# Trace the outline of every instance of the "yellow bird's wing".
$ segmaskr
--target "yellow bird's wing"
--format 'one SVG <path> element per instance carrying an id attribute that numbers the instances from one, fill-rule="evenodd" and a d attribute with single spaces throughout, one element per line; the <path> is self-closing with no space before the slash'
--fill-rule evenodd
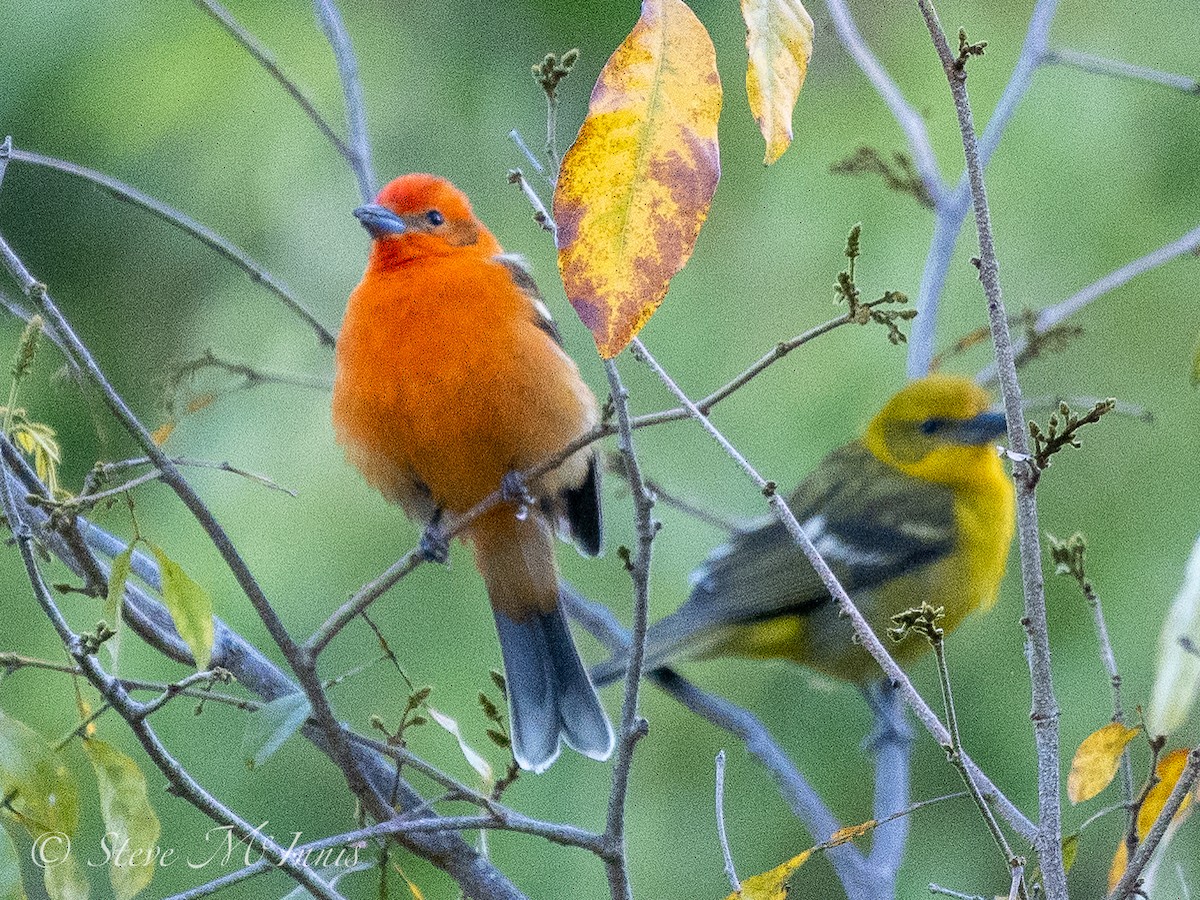
<path id="1" fill-rule="evenodd" d="M 788 503 L 805 532 L 851 596 L 928 565 L 950 554 L 957 543 L 952 489 L 907 476 L 880 461 L 858 441 L 831 452 L 794 493 Z M 773 517 L 735 535 L 698 570 L 692 594 L 683 607 L 650 628 L 646 660 L 652 665 L 692 651 L 701 656 L 714 633 L 726 626 L 748 624 L 787 615 L 806 616 L 832 601 L 822 582 L 783 524 Z"/>

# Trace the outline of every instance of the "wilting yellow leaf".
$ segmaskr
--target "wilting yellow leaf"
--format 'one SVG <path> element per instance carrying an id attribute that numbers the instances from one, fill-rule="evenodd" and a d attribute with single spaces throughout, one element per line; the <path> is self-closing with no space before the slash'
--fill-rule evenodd
<path id="1" fill-rule="evenodd" d="M 1136 828 L 1138 841 L 1144 840 L 1157 818 L 1162 812 L 1186 765 L 1190 750 L 1178 749 L 1169 753 L 1158 762 L 1155 771 L 1158 781 L 1147 794 L 1139 811 Z M 1109 875 L 1109 893 L 1115 887 L 1126 867 L 1129 857 L 1123 838 L 1114 856 Z M 1170 827 L 1157 851 L 1161 853 L 1174 828 L 1181 822 L 1189 810 L 1193 795 L 1189 793 L 1174 816 Z"/>
<path id="2" fill-rule="evenodd" d="M 800 0 L 741 0 L 741 7 L 747 30 L 746 44 L 749 58 L 746 79 L 747 92 L 751 111 L 766 142 L 764 164 L 770 165 L 782 155 L 792 141 L 792 117 L 812 53 L 814 28 L 811 18 Z"/>
<path id="3" fill-rule="evenodd" d="M 1128 743 L 1139 733 L 1140 729 L 1127 727 L 1121 723 L 1111 722 L 1086 737 L 1075 753 L 1068 780 L 1068 797 L 1073 804 L 1092 799 L 1111 783 L 1118 769 L 1121 757 Z"/>
<path id="4" fill-rule="evenodd" d="M 877 821 L 873 819 L 860 824 L 845 827 L 836 831 L 831 837 L 827 843 L 831 846 L 835 846 L 852 841 L 864 835 L 877 826 Z"/>
<path id="5" fill-rule="evenodd" d="M 750 877 L 742 882 L 742 889 L 740 893 L 736 892 L 730 894 L 727 900 L 786 900 L 787 894 L 785 883 L 795 870 L 802 866 L 812 854 L 813 850 L 809 849 L 767 872 Z"/>
<path id="6" fill-rule="evenodd" d="M 1177 783 L 1186 765 L 1189 753 L 1188 749 L 1178 749 L 1169 753 L 1161 759 L 1156 767 L 1155 772 L 1159 780 L 1148 792 L 1138 815 L 1137 828 L 1139 841 L 1144 838 L 1163 809 L 1169 796 Z M 1192 798 L 1191 793 L 1185 797 L 1174 819 L 1179 821 L 1188 809 Z"/>
<path id="7" fill-rule="evenodd" d="M 662 301 L 670 281 L 689 259 L 715 191 L 720 172 L 717 133 L 722 94 L 713 45 L 705 28 L 682 0 L 644 0 L 638 24 L 606 63 L 592 93 L 588 113 L 577 138 L 563 160 L 554 199 L 559 266 L 568 299 L 593 335 L 602 358 L 613 358 L 628 344 Z"/>

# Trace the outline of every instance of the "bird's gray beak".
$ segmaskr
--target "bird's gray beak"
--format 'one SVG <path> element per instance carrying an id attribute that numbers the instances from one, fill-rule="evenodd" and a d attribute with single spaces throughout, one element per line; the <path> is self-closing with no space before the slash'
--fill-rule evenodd
<path id="1" fill-rule="evenodd" d="M 353 214 L 374 239 L 392 235 L 403 234 L 407 229 L 406 223 L 398 216 L 390 210 L 378 204 L 368 204 L 354 209 Z"/>
<path id="2" fill-rule="evenodd" d="M 1006 433 L 1007 429 L 1005 415 L 1001 412 L 988 411 L 979 414 L 972 418 L 955 424 L 948 437 L 957 443 L 971 445 L 983 445 L 997 439 Z"/>

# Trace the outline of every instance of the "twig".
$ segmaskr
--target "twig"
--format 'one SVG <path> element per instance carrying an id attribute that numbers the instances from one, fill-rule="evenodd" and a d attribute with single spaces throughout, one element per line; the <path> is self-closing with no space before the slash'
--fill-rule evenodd
<path id="1" fill-rule="evenodd" d="M 726 832 L 724 805 L 725 769 L 726 757 L 723 749 L 717 753 L 715 760 L 715 808 L 717 832 L 724 862 L 724 871 L 734 893 L 740 893 L 742 888 L 736 872 Z"/>
<path id="2" fill-rule="evenodd" d="M 920 377 L 927 373 L 932 359 L 940 299 L 959 235 L 972 202 L 972 193 L 968 171 L 964 171 L 953 191 L 945 194 L 945 204 L 938 207 L 930 248 L 922 275 L 916 306 L 919 311 L 909 343 L 908 373 L 911 378 Z M 1050 28 L 1059 0 L 1036 0 L 1020 55 L 1007 84 L 978 142 L 978 158 L 982 169 L 986 167 L 1015 111 L 1031 85 L 1033 77 L 1045 54 Z"/>
<path id="3" fill-rule="evenodd" d="M 731 535 L 743 526 L 732 518 L 723 516 L 705 509 L 694 503 L 678 496 L 654 479 L 646 477 L 644 483 L 654 496 L 656 503 L 676 510 L 696 520 Z M 605 458 L 605 470 L 624 479 L 625 471 L 619 455 L 609 454 Z"/>
<path id="4" fill-rule="evenodd" d="M 907 816 L 896 817 L 896 813 L 909 807 L 913 735 L 907 722 L 904 703 L 898 692 L 887 682 L 876 682 L 879 687 L 873 705 L 876 719 L 872 735 L 876 761 L 874 816 L 879 824 L 875 830 L 867 863 L 870 869 L 886 874 L 890 884 L 895 884 L 899 870 L 904 861 L 910 827 Z"/>
<path id="5" fill-rule="evenodd" d="M 311 100 L 291 78 L 284 73 L 270 52 L 247 30 L 239 23 L 229 10 L 216 0 L 192 0 L 195 4 L 205 11 L 225 29 L 280 85 L 298 105 L 343 158 L 354 167 L 356 159 L 354 154 L 315 106 Z"/>
<path id="6" fill-rule="evenodd" d="M 1043 578 L 1041 570 L 1040 538 L 1033 471 L 1026 461 L 1015 463 L 1020 554 L 1025 603 L 1024 625 L 1028 639 L 1028 657 L 1032 686 L 1032 716 L 1037 749 L 1039 816 L 1036 845 L 1048 900 L 1066 900 L 1068 895 L 1061 848 L 1061 799 L 1058 706 L 1053 686 Z M 966 90 L 966 71 L 959 69 L 930 0 L 917 0 L 944 69 L 958 116 L 980 248 L 980 276 L 984 289 L 1006 413 L 1010 447 L 1018 456 L 1029 457 L 1029 448 L 1023 427 L 1021 390 L 1016 373 L 1013 348 L 1004 307 L 983 174 L 984 159 L 976 134 Z"/>
<path id="7" fill-rule="evenodd" d="M 247 479 L 272 490 L 284 493 L 294 498 L 298 496 L 296 491 L 279 484 L 267 476 L 234 466 L 226 461 L 217 461 L 186 457 L 170 457 L 176 466 L 209 469 L 230 473 Z M 112 475 L 130 469 L 153 464 L 149 457 L 137 457 L 109 463 L 98 462 L 85 479 L 83 490 L 85 494 Z"/>
<path id="8" fill-rule="evenodd" d="M 1106 294 L 1124 285 L 1136 277 L 1179 257 L 1200 250 L 1200 225 L 1176 240 L 1118 268 L 1055 305 L 1041 310 L 1036 319 L 1034 328 L 1035 334 L 1042 334 Z M 985 384 L 995 381 L 997 376 L 995 364 L 990 364 L 975 377 L 980 383 Z M 1016 343 L 1014 352 L 1021 353 L 1027 343 L 1022 340 Z"/>
<path id="9" fill-rule="evenodd" d="M 1016 856 L 989 805 L 962 762 L 962 744 L 945 653 L 944 632 L 937 623 L 945 611 L 923 604 L 915 617 L 894 617 L 898 620 L 905 619 L 891 634 L 902 638 L 910 629 L 919 632 L 930 642 L 933 648 L 944 702 L 949 740 L 943 747 L 951 764 L 958 770 L 969 793 L 1011 872 L 1013 889 L 1022 900 L 1027 900 L 1028 894 L 1023 878 L 1024 860 Z"/>
<path id="10" fill-rule="evenodd" d="M 524 896 L 498 871 L 455 834 L 433 832 L 399 836 L 404 846 L 448 872 L 470 895 L 485 900 L 525 900 Z M 39 542 L 78 575 L 99 569 L 90 547 L 111 558 L 124 550 L 127 542 L 111 535 L 79 516 L 54 529 L 49 526 L 49 514 L 36 506 L 21 506 L 21 518 L 33 531 Z M 240 684 L 265 701 L 299 690 L 273 663 L 219 619 L 214 619 L 215 636 L 213 662 L 232 672 Z M 127 584 L 123 616 L 132 629 L 153 648 L 182 664 L 192 663 L 189 649 L 176 633 L 168 610 L 130 580 Z M 396 793 L 400 809 L 422 809 L 426 801 L 402 781 L 397 781 L 394 769 L 382 758 L 366 750 L 370 743 L 359 743 L 353 749 L 366 774 L 381 792 Z M 17 499 L 30 494 L 45 495 L 46 489 L 12 443 L 0 437 L 0 451 L 10 473 L 2 488 Z M 161 589 L 157 563 L 136 550 L 132 558 L 132 571 L 155 590 Z M 306 726 L 302 732 L 319 750 L 332 758 L 332 751 L 322 731 Z M 106 575 L 100 571 L 95 577 L 103 585 Z M 347 730 L 347 739 L 353 742 L 359 737 Z M 425 775 L 434 768 L 422 762 Z M 418 767 L 415 756 L 407 764 Z"/>
<path id="11" fill-rule="evenodd" d="M 16 162 L 53 169 L 94 184 L 118 199 L 128 202 L 149 212 L 176 228 L 193 237 L 247 273 L 253 281 L 261 284 L 274 294 L 315 333 L 320 344 L 332 348 L 336 339 L 291 292 L 285 285 L 228 240 L 185 214 L 131 186 L 98 171 L 44 155 L 14 148 L 11 152 L 11 159 Z"/>
<path id="12" fill-rule="evenodd" d="M 58 609 L 42 576 L 33 545 L 32 533 L 23 520 L 7 489 L 7 464 L 1 464 L 0 474 L 5 486 L 3 493 L 4 510 L 10 524 L 35 596 L 65 647 L 85 676 L 126 722 L 153 762 L 169 781 L 175 794 L 185 799 L 211 819 L 229 828 L 243 840 L 250 841 L 255 838 L 265 857 L 323 900 L 342 900 L 342 896 L 307 867 L 288 857 L 286 851 L 224 805 L 192 778 L 180 763 L 171 756 L 145 720 L 146 706 L 133 700 L 119 683 L 104 671 L 94 657 L 84 652 L 80 641 Z"/>
<path id="13" fill-rule="evenodd" d="M 924 120 L 908 102 L 896 84 L 875 56 L 859 31 L 844 0 L 826 0 L 826 4 L 841 43 L 873 85 L 906 135 L 914 164 L 921 178 L 926 192 L 935 208 L 943 205 L 947 191 L 934 154 Z"/>
<path id="14" fill-rule="evenodd" d="M 524 140 L 518 129 L 514 128 L 507 134 L 516 146 L 530 163 L 538 174 L 550 180 L 545 166 L 537 156 L 528 146 Z"/>
<path id="15" fill-rule="evenodd" d="M 1096 74 L 1149 82 L 1168 87 L 1190 94 L 1200 94 L 1200 80 L 1190 77 L 1162 71 L 1067 48 L 1055 48 L 1047 51 L 1043 61 L 1048 64 L 1060 64 Z"/>
<path id="16" fill-rule="evenodd" d="M 162 480 L 174 491 L 208 536 L 295 674 L 312 707 L 314 717 L 329 742 L 333 758 L 343 772 L 350 788 L 376 818 L 385 820 L 392 815 L 391 807 L 363 776 L 358 760 L 351 755 L 344 734 L 338 725 L 316 671 L 315 657 L 310 655 L 293 640 L 243 558 L 211 511 L 155 441 L 108 380 L 86 347 L 74 332 L 44 286 L 35 280 L 1 235 L 0 256 L 26 293 L 58 331 L 71 355 L 88 378 L 98 389 L 112 413 L 160 471 Z"/>
<path id="17" fill-rule="evenodd" d="M 927 886 L 931 894 L 955 898 L 955 900 L 987 900 L 980 895 L 970 894 L 960 892 L 932 883 Z"/>
<path id="18" fill-rule="evenodd" d="M 556 224 L 540 198 L 529 183 L 520 169 L 514 169 L 509 171 L 507 179 L 510 184 L 516 184 L 522 192 L 534 210 L 534 220 L 542 229 L 556 235 Z"/>
<path id="19" fill-rule="evenodd" d="M 1046 536 L 1052 559 L 1056 567 L 1056 574 L 1068 574 L 1075 580 L 1092 614 L 1100 657 L 1107 674 L 1112 695 L 1113 722 L 1124 723 L 1125 717 L 1122 700 L 1122 678 L 1118 669 L 1105 618 L 1101 601 L 1086 573 L 1085 564 L 1086 543 L 1082 535 L 1076 533 L 1064 541 L 1047 532 Z M 1122 785 L 1125 808 L 1129 810 L 1132 806 L 1134 789 L 1132 763 L 1128 747 L 1122 752 Z"/>
<path id="20" fill-rule="evenodd" d="M 1110 900 L 1126 900 L 1137 888 L 1139 878 L 1167 831 L 1175 815 L 1200 778 L 1200 747 L 1192 750 L 1176 784 L 1167 799 L 1163 808 L 1132 857 L 1123 875 L 1110 895 Z"/>
<path id="21" fill-rule="evenodd" d="M 316 18 L 331 47 L 334 54 L 344 94 L 351 155 L 350 164 L 358 181 L 360 194 L 364 202 L 371 202 L 375 197 L 377 184 L 372 165 L 371 154 L 361 83 L 358 76 L 357 61 L 340 13 L 334 0 L 313 0 Z"/>
<path id="22" fill-rule="evenodd" d="M 634 750 L 638 741 L 646 734 L 647 726 L 637 711 L 648 621 L 649 579 L 654 540 L 658 527 L 652 516 L 654 500 L 644 483 L 633 443 L 627 393 L 613 360 L 606 360 L 605 367 L 618 424 L 618 447 L 623 458 L 633 499 L 637 544 L 636 554 L 631 555 L 627 549 L 624 555 L 634 585 L 634 606 L 629 661 L 623 698 L 620 731 L 617 741 L 617 754 L 612 777 L 604 838 L 606 847 L 605 862 L 612 900 L 633 900 L 632 886 L 629 881 L 625 843 L 625 809 Z"/>

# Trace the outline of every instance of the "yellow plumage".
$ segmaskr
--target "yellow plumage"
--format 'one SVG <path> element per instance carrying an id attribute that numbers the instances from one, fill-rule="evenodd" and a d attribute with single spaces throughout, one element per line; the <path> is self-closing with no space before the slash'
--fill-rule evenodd
<path id="1" fill-rule="evenodd" d="M 990 397 L 969 379 L 936 374 L 910 384 L 894 396 L 872 420 L 861 438 L 831 452 L 789 497 L 789 507 L 878 635 L 892 626 L 891 617 L 924 602 L 945 608 L 944 629 L 953 630 L 971 610 L 989 608 L 996 599 L 1014 532 L 1014 488 L 994 446 L 1005 431 L 1003 414 L 989 411 Z M 691 598 L 676 612 L 652 626 L 647 640 L 647 670 L 683 657 L 698 658 L 725 655 L 788 659 L 844 680 L 864 683 L 879 675 L 878 665 L 851 638 L 851 627 L 838 612 L 823 584 L 782 524 L 771 517 L 735 534 L 699 571 Z M 899 662 L 907 662 L 929 647 L 923 637 L 910 636 L 891 648 Z M 594 675 L 601 684 L 622 674 L 626 661 L 619 657 L 601 666 Z"/>

